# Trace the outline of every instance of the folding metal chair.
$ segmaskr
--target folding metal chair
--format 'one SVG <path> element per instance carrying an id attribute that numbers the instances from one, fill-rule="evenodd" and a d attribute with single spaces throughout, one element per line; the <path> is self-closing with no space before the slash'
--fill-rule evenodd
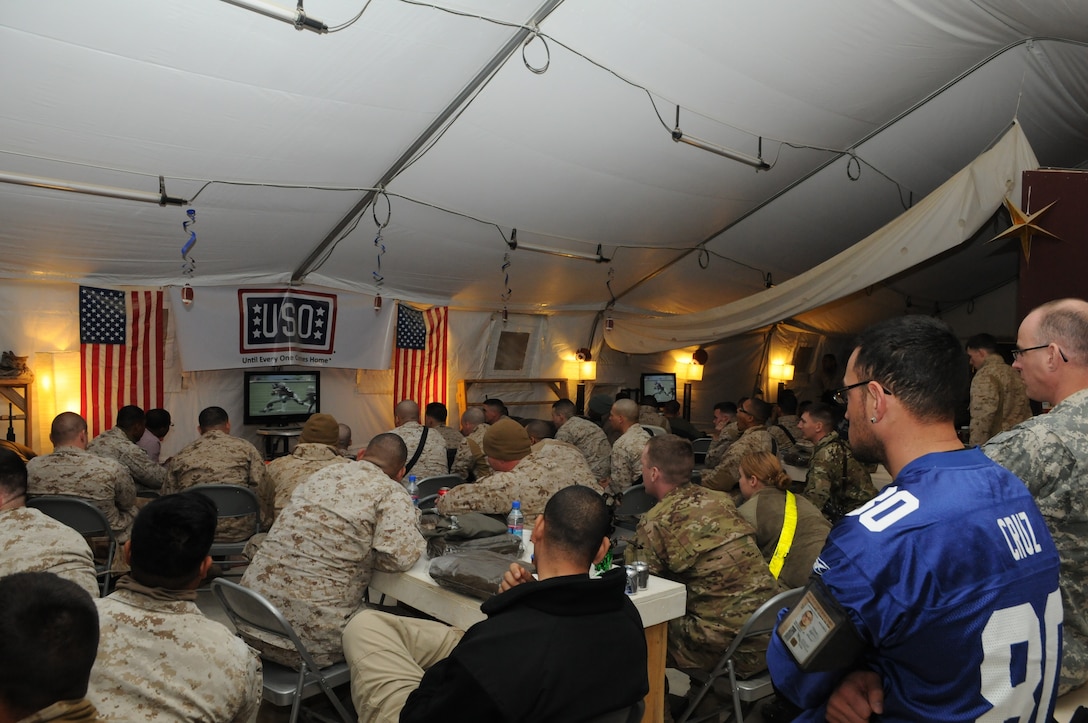
<path id="1" fill-rule="evenodd" d="M 702 437 L 692 441 L 692 445 L 694 453 L 694 460 L 696 465 L 704 464 L 706 456 L 713 439 L 709 437 Z"/>
<path id="2" fill-rule="evenodd" d="M 657 504 L 658 500 L 647 492 L 643 484 L 635 484 L 623 492 L 619 503 L 615 508 L 613 512 L 616 527 L 634 530 L 641 516 Z"/>
<path id="3" fill-rule="evenodd" d="M 207 496 L 216 504 L 218 520 L 243 518 L 252 514 L 253 522 L 253 529 L 246 540 L 235 542 L 214 542 L 209 552 L 215 562 L 224 569 L 249 564 L 246 560 L 232 560 L 228 558 L 242 556 L 249 538 L 260 531 L 260 503 L 255 493 L 249 488 L 241 485 L 225 484 L 206 484 L 193 486 L 191 489 Z"/>
<path id="4" fill-rule="evenodd" d="M 280 638 L 298 653 L 301 662 L 298 671 L 263 657 L 263 700 L 280 707 L 291 706 L 290 723 L 294 723 L 299 718 L 302 701 L 323 692 L 333 706 L 344 723 L 353 723 L 356 719 L 342 704 L 333 689 L 350 682 L 350 669 L 345 661 L 322 668 L 317 665 L 292 627 L 275 606 L 259 593 L 224 579 L 215 579 L 211 585 L 212 590 L 237 630 L 257 630 Z"/>
<path id="5" fill-rule="evenodd" d="M 95 563 L 96 574 L 100 582 L 102 598 L 108 594 L 113 562 L 117 552 L 117 541 L 107 519 L 102 511 L 91 502 L 79 497 L 55 495 L 34 496 L 27 501 L 27 506 L 36 509 L 89 538 L 108 538 L 107 554 L 104 564 Z"/>
<path id="6" fill-rule="evenodd" d="M 663 436 L 668 433 L 663 427 L 654 425 L 641 425 L 642 429 L 648 432 L 651 437 L 658 436 Z"/>
<path id="7" fill-rule="evenodd" d="M 737 680 L 735 672 L 733 656 L 745 640 L 771 633 L 775 627 L 778 611 L 784 608 L 792 608 L 801 598 L 804 588 L 797 588 L 779 593 L 759 607 L 742 626 L 712 671 L 708 675 L 705 671 L 685 669 L 681 671 L 701 685 L 690 698 L 687 708 L 675 723 L 685 723 L 690 720 L 695 710 L 706 694 L 720 678 L 727 677 L 731 692 L 736 723 L 744 723 L 743 703 L 753 703 L 774 693 L 769 671 L 745 679 Z M 698 720 L 706 720 L 706 716 Z"/>

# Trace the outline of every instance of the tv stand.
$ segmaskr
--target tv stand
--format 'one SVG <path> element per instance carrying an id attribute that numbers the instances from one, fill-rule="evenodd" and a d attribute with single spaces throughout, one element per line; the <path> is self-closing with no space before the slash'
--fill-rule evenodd
<path id="1" fill-rule="evenodd" d="M 265 457 L 267 461 L 290 453 L 290 439 L 301 436 L 302 426 L 282 426 L 280 427 L 262 427 L 257 430 L 258 435 L 264 437 L 265 447 Z"/>

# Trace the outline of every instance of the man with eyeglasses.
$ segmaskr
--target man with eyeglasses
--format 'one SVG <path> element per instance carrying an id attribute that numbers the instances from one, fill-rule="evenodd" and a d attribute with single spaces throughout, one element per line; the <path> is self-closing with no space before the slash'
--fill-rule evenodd
<path id="1" fill-rule="evenodd" d="M 739 463 L 741 458 L 750 453 L 764 451 L 777 455 L 777 445 L 764 425 L 771 415 L 772 407 L 768 403 L 754 397 L 746 399 L 738 406 L 736 421 L 741 436 L 728 447 L 721 460 L 712 470 L 703 473 L 701 482 L 704 487 L 734 493 L 734 503 L 741 499 L 737 488 L 740 480 Z"/>
<path id="2" fill-rule="evenodd" d="M 927 316 L 915 315 L 887 320 L 861 333 L 843 376 L 851 443 L 857 457 L 884 463 L 894 481 L 870 502 L 846 516 L 832 528 L 804 595 L 790 611 L 783 611 L 768 650 L 768 664 L 777 690 L 805 710 L 797 721 L 865 721 L 874 713 L 889 721 L 1049 720 L 1053 709 L 1059 669 L 1062 608 L 1058 582 L 1058 554 L 1038 508 L 1020 480 L 975 448 L 965 449 L 957 436 L 953 415 L 968 381 L 960 344 L 945 323 Z"/>
<path id="3" fill-rule="evenodd" d="M 1085 537 L 1088 530 L 1088 302 L 1078 299 L 1062 299 L 1046 303 L 1028 314 L 1019 327 L 1013 367 L 1019 371 L 1031 399 L 1052 405 L 1050 412 L 1027 420 L 1009 431 L 996 436 L 982 448 L 985 454 L 1020 477 L 1032 492 L 1055 541 L 1061 560 L 1061 589 L 1064 606 L 1063 649 L 1059 695 L 1088 683 L 1088 562 L 1085 555 Z"/>

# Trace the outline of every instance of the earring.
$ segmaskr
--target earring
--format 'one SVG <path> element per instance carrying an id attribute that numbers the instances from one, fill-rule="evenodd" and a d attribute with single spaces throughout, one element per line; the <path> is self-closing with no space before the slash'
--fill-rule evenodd
<path id="1" fill-rule="evenodd" d="M 874 416 L 870 418 L 870 422 L 871 424 L 875 424 L 877 420 L 875 416 Z"/>

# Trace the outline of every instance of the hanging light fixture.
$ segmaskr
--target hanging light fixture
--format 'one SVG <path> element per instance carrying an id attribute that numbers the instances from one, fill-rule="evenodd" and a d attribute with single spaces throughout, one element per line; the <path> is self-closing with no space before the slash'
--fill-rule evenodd
<path id="1" fill-rule="evenodd" d="M 223 1 L 292 25 L 299 31 L 304 29 L 320 34 L 328 33 L 328 28 L 326 24 L 313 18 L 307 16 L 300 0 L 295 11 L 263 0 L 223 0 Z"/>
<path id="2" fill-rule="evenodd" d="M 135 190 L 90 183 L 71 181 L 0 171 L 0 182 L 90 195 L 156 204 L 162 206 L 170 205 L 183 206 L 190 204 L 187 199 L 171 197 L 166 194 L 164 176 L 159 177 L 159 193 Z"/>
<path id="3" fill-rule="evenodd" d="M 676 142 L 681 142 L 750 166 L 758 170 L 769 170 L 770 166 L 760 157 L 754 157 L 735 150 L 729 149 L 710 142 L 682 132 L 679 126 L 680 106 L 676 108 L 676 125 L 670 136 Z M 761 154 L 762 137 L 759 141 Z"/>

